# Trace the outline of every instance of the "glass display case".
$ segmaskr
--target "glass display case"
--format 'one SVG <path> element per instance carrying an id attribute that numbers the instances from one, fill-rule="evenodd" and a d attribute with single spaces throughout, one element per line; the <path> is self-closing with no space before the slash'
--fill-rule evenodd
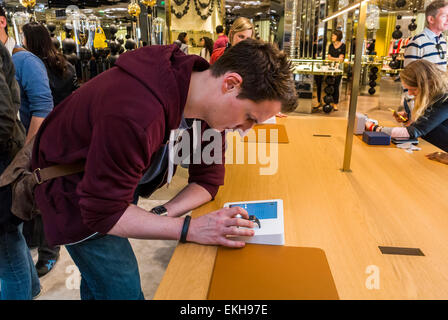
<path id="1" fill-rule="evenodd" d="M 291 59 L 294 69 L 294 74 L 302 74 L 325 75 L 342 75 L 344 68 L 344 63 L 341 63 L 329 60 L 300 59 Z"/>
<path id="2" fill-rule="evenodd" d="M 384 57 L 382 61 L 382 65 L 381 70 L 383 74 L 399 74 L 400 72 L 403 68 L 404 63 L 404 59 L 402 55 L 395 55 L 397 56 L 388 57 Z"/>

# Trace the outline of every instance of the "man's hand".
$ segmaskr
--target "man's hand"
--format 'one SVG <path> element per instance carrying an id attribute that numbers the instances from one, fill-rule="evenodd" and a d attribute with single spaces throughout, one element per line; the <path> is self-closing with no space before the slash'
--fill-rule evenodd
<path id="1" fill-rule="evenodd" d="M 281 112 L 280 112 L 276 114 L 276 117 L 283 118 L 289 117 Z"/>
<path id="2" fill-rule="evenodd" d="M 427 158 L 431 160 L 433 160 L 446 164 L 448 164 L 448 153 L 440 152 L 436 152 L 426 155 Z"/>
<path id="3" fill-rule="evenodd" d="M 236 241 L 226 236 L 254 236 L 254 231 L 252 230 L 239 228 L 237 227 L 253 228 L 255 224 L 247 219 L 249 218 L 247 211 L 238 207 L 234 207 L 232 208 L 224 208 L 191 220 L 189 230 L 187 236 L 187 241 L 194 242 L 202 244 L 219 245 L 230 247 L 245 247 L 245 241 Z M 234 217 L 239 214 L 243 217 L 243 219 Z"/>

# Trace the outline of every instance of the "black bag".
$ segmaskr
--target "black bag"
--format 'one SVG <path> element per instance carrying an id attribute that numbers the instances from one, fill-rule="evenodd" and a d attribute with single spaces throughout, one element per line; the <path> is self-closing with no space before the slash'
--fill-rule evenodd
<path id="1" fill-rule="evenodd" d="M 165 181 L 167 174 L 168 170 L 168 166 L 169 144 L 167 143 L 160 148 L 152 158 L 152 164 L 149 169 L 145 172 L 140 181 L 135 191 L 134 199 L 138 200 L 138 196 L 141 196 L 147 198 L 159 188 Z"/>

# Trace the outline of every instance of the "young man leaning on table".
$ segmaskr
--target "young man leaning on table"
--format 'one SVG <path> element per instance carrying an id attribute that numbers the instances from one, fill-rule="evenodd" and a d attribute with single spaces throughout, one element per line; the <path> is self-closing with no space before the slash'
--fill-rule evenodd
<path id="1" fill-rule="evenodd" d="M 153 166 L 159 150 L 165 147 L 172 131 L 182 127 L 190 127 L 189 120 L 202 120 L 202 131 L 210 127 L 223 133 L 227 129 L 247 130 L 281 111 L 291 111 L 297 106 L 297 100 L 290 63 L 286 55 L 270 44 L 250 39 L 233 46 L 210 68 L 206 60 L 198 56 L 183 54 L 176 45 L 146 47 L 121 55 L 113 68 L 85 84 L 56 108 L 44 122 L 36 138 L 33 153 L 33 169 L 46 167 L 55 164 L 85 161 L 84 173 L 57 178 L 39 185 L 35 191 L 36 201 L 42 213 L 47 239 L 53 245 L 64 244 L 81 273 L 81 299 L 143 299 L 137 261 L 127 238 L 148 239 L 168 239 L 234 247 L 244 247 L 244 242 L 227 239 L 228 235 L 252 236 L 253 230 L 238 227 L 253 227 L 246 211 L 240 208 L 221 209 L 193 219 L 179 216 L 213 199 L 224 180 L 224 162 L 208 164 L 189 164 L 189 185 L 162 207 L 153 208 L 150 213 L 132 204 L 135 190 L 145 172 Z M 225 148 L 225 138 L 219 148 Z M 202 148 L 209 142 L 202 142 Z M 164 211 L 167 216 L 160 216 Z"/>
<path id="2" fill-rule="evenodd" d="M 387 133 L 393 138 L 416 138 L 420 137 L 436 146 L 446 152 L 448 152 L 448 78 L 445 72 L 442 71 L 434 64 L 425 60 L 416 60 L 407 65 L 400 74 L 403 87 L 407 89 L 409 93 L 415 97 L 415 105 L 411 120 L 404 117 L 394 112 L 394 116 L 397 121 L 405 124 L 405 126 L 399 127 L 385 127 L 377 125 L 370 121 L 366 122 L 366 130 L 371 131 L 378 131 Z M 448 164 L 446 153 L 437 152 L 426 156 L 430 159 L 438 161 Z"/>

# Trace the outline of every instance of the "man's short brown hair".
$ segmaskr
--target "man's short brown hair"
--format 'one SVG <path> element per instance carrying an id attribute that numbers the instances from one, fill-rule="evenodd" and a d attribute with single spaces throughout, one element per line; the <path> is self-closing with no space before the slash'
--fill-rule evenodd
<path id="1" fill-rule="evenodd" d="M 210 70 L 214 77 L 219 77 L 223 75 L 227 72 L 235 72 L 239 74 L 243 80 L 238 98 L 243 99 L 249 99 L 255 102 L 259 102 L 267 100 L 273 100 L 282 102 L 282 112 L 292 112 L 297 106 L 297 95 L 293 79 L 291 62 L 288 59 L 286 54 L 271 44 L 259 40 L 251 39 L 247 39 L 231 47 L 213 64 Z"/>
<path id="2" fill-rule="evenodd" d="M 427 19 L 429 16 L 436 17 L 438 10 L 446 6 L 448 6 L 448 2 L 444 0 L 435 0 L 428 5 L 425 10 L 425 20 L 426 26 L 428 23 Z"/>

